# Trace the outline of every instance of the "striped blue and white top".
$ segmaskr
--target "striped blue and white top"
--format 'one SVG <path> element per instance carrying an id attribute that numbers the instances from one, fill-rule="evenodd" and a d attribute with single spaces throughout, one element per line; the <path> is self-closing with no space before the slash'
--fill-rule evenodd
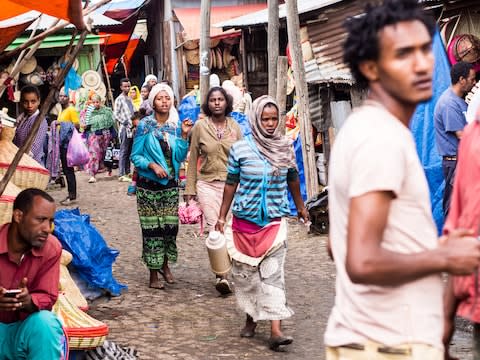
<path id="1" fill-rule="evenodd" d="M 298 177 L 296 169 L 291 169 L 283 168 L 274 173 L 274 169 L 270 164 L 260 153 L 251 137 L 247 137 L 244 139 L 234 143 L 230 150 L 227 170 L 228 172 L 227 183 L 239 183 L 233 202 L 232 212 L 235 216 L 255 223 L 260 226 L 264 226 L 273 220 L 284 216 L 288 216 L 290 212 L 287 194 L 287 173 L 288 175 L 288 180 Z"/>

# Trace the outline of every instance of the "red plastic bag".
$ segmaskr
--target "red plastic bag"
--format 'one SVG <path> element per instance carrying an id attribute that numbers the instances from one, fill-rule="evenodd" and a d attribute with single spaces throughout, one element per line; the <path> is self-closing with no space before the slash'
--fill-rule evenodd
<path id="1" fill-rule="evenodd" d="M 79 166 L 88 163 L 90 154 L 86 145 L 83 141 L 81 136 L 75 128 L 73 131 L 72 137 L 69 142 L 67 150 L 67 163 L 68 167 Z"/>

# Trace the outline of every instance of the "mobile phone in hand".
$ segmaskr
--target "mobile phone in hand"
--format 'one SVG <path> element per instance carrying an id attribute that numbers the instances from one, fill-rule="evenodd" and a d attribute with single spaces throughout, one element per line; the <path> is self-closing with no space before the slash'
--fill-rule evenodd
<path id="1" fill-rule="evenodd" d="M 11 290 L 6 290 L 5 294 L 4 292 L 4 297 L 9 297 L 13 298 L 22 291 L 19 289 L 9 289 Z"/>

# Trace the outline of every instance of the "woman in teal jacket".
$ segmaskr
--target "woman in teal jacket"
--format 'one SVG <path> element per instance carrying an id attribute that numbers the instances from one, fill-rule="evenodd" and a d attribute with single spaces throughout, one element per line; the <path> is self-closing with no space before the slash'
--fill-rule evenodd
<path id="1" fill-rule="evenodd" d="M 159 272 L 167 283 L 173 283 L 174 279 L 167 262 L 175 262 L 177 258 L 176 238 L 178 231 L 178 204 L 179 200 L 178 183 L 178 177 L 180 165 L 186 158 L 188 147 L 187 135 L 193 124 L 189 121 L 184 121 L 181 125 L 181 129 L 177 129 L 177 123 L 171 115 L 174 96 L 171 88 L 165 84 L 157 84 L 152 88 L 148 99 L 154 111 L 151 115 L 141 120 L 138 126 L 134 141 L 131 159 L 138 173 L 137 188 L 137 207 L 140 219 L 143 241 L 143 252 L 142 257 L 150 272 L 149 287 L 156 289 L 163 289 L 165 285 L 158 279 Z"/>

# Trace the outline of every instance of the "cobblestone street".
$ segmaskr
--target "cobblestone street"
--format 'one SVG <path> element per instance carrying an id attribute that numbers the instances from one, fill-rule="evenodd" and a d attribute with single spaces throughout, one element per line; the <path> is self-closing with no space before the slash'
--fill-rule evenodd
<path id="1" fill-rule="evenodd" d="M 166 284 L 166 290 L 156 290 L 148 288 L 148 272 L 141 262 L 141 238 L 135 198 L 126 196 L 127 184 L 118 182 L 117 178 L 99 174 L 97 183 L 87 184 L 87 175 L 77 172 L 79 198 L 77 204 L 82 213 L 90 213 L 92 222 L 100 231 L 110 246 L 119 250 L 120 254 L 114 266 L 114 274 L 117 280 L 128 285 L 129 289 L 120 296 L 109 300 L 101 299 L 92 304 L 89 313 L 98 319 L 107 323 L 110 328 L 109 339 L 120 345 L 133 347 L 138 350 L 139 359 L 197 359 L 201 360 L 238 359 L 324 359 L 323 334 L 326 322 L 334 298 L 334 268 L 325 251 L 326 237 L 308 235 L 305 228 L 294 220 L 291 221 L 286 271 L 287 298 L 296 315 L 284 322 L 284 333 L 294 337 L 294 342 L 285 353 L 273 353 L 265 345 L 269 335 L 268 323 L 259 323 L 256 336 L 252 339 L 243 339 L 238 335 L 246 316 L 236 309 L 235 296 L 219 297 L 214 287 L 214 275 L 210 272 L 208 258 L 203 240 L 194 235 L 199 229 L 197 225 L 181 226 L 177 243 L 179 250 L 179 261 L 171 267 L 177 283 L 170 285 Z M 468 359 L 469 335 L 460 331 L 454 349 L 461 359 Z M 49 192 L 58 200 L 65 196 L 65 190 L 54 189 Z"/>

